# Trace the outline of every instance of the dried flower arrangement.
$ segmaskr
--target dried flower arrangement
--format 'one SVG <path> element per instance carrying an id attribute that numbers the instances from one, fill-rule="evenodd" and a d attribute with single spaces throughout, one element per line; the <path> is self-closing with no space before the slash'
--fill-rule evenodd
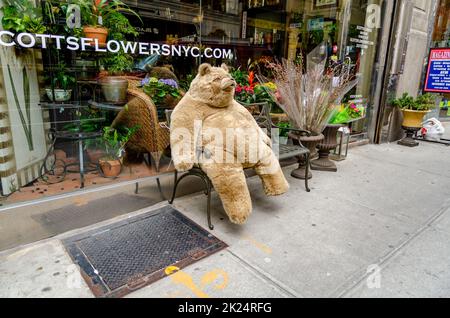
<path id="1" fill-rule="evenodd" d="M 303 67 L 302 63 L 295 63 L 291 61 L 283 59 L 281 63 L 271 63 L 273 77 L 272 81 L 276 86 L 277 90 L 268 90 L 268 92 L 281 109 L 287 114 L 294 128 L 308 131 L 314 134 L 320 134 L 329 122 L 334 110 L 334 105 L 339 104 L 347 92 L 357 84 L 358 80 L 353 76 L 349 65 L 345 64 L 334 65 L 326 68 L 327 57 L 320 54 L 320 46 L 310 53 L 307 58 L 307 72 L 303 73 Z M 258 74 L 259 81 L 263 83 L 269 80 Z"/>

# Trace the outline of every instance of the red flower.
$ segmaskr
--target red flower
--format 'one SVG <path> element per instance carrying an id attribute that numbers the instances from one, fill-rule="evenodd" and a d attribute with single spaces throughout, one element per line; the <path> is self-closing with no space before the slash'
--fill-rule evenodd
<path id="1" fill-rule="evenodd" d="M 253 88 L 250 86 L 245 86 L 244 88 L 247 93 L 249 93 L 253 94 L 254 92 Z"/>
<path id="2" fill-rule="evenodd" d="M 238 93 L 241 93 L 242 91 L 242 86 L 238 85 L 235 90 L 237 94 Z"/>

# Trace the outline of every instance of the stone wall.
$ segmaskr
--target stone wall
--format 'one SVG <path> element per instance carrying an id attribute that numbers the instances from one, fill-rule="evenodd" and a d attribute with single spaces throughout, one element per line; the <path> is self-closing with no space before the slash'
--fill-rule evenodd
<path id="1" fill-rule="evenodd" d="M 404 92 L 408 92 L 411 95 L 416 96 L 421 90 L 420 84 L 421 84 L 422 73 L 425 65 L 429 50 L 428 43 L 430 34 L 429 33 L 429 26 L 433 24 L 430 14 L 432 12 L 436 2 L 435 0 L 413 0 L 414 5 L 412 14 L 412 18 L 404 62 L 403 72 L 399 77 L 396 96 L 401 96 Z"/>

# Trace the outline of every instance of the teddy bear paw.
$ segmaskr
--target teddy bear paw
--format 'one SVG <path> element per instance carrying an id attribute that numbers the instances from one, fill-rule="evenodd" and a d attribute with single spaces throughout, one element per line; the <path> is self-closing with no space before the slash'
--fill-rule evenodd
<path id="1" fill-rule="evenodd" d="M 179 172 L 183 172 L 191 170 L 193 168 L 194 164 L 192 163 L 181 162 L 181 163 L 175 165 L 176 170 Z"/>
<path id="2" fill-rule="evenodd" d="M 247 215 L 232 215 L 234 216 L 230 216 L 230 221 L 235 224 L 241 225 L 245 223 L 247 221 L 248 217 Z"/>

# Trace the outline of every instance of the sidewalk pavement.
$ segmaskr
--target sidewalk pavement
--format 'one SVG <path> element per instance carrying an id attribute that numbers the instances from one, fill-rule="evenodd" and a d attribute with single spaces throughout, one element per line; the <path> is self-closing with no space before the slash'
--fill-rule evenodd
<path id="1" fill-rule="evenodd" d="M 420 147 L 411 149 L 392 144 L 365 146 L 351 149 L 348 159 L 338 163 L 339 173 L 313 172 L 311 183 L 312 193 L 306 193 L 303 182 L 289 177 L 293 166 L 283 169 L 292 188 L 287 195 L 273 198 L 264 196 L 259 179 L 255 177 L 247 179 L 253 201 L 253 213 L 245 226 L 229 224 L 215 192 L 212 201 L 214 235 L 228 244 L 229 248 L 200 261 L 182 270 L 183 279 L 177 274 L 167 277 L 128 295 L 128 297 L 405 297 L 450 297 L 450 148 L 441 145 L 421 143 Z M 0 253 L 0 297 L 92 297 L 91 293 L 60 243 L 61 239 L 86 230 L 85 228 L 66 233 L 50 239 Z M 203 194 L 196 194 L 177 199 L 174 204 L 176 208 L 202 226 L 206 227 L 205 198 Z M 93 228 L 154 209 L 152 207 L 88 227 Z"/>

